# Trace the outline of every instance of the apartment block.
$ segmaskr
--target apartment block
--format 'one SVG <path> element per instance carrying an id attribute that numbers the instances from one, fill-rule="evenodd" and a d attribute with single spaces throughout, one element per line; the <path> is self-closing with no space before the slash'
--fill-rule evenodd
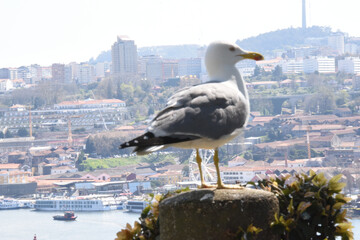
<path id="1" fill-rule="evenodd" d="M 137 47 L 135 44 L 134 40 L 130 40 L 128 37 L 124 36 L 118 36 L 117 41 L 113 44 L 111 49 L 112 57 L 112 68 L 113 72 L 112 73 L 116 75 L 126 74 L 130 73 L 135 74 L 137 73 Z"/>
<path id="2" fill-rule="evenodd" d="M 358 57 L 346 57 L 345 59 L 341 60 L 338 61 L 338 71 L 339 71 L 350 74 L 356 74 L 360 73 L 360 58 Z"/>
<path id="3" fill-rule="evenodd" d="M 312 73 L 316 72 L 323 73 L 335 73 L 335 58 L 323 57 L 313 57 L 305 59 L 304 60 L 303 62 L 304 66 L 304 72 L 307 73 Z"/>
<path id="4" fill-rule="evenodd" d="M 288 60 L 283 62 L 281 66 L 282 66 L 282 69 L 283 73 L 300 73 L 304 71 L 304 63 L 302 59 L 290 59 Z"/>

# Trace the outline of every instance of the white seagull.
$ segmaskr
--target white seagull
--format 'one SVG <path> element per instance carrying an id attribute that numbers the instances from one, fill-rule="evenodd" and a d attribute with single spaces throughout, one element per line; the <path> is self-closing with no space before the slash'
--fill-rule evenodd
<path id="1" fill-rule="evenodd" d="M 233 186 L 224 185 L 220 177 L 218 152 L 218 148 L 239 135 L 247 123 L 249 115 L 249 99 L 245 83 L 235 65 L 238 62 L 244 59 L 263 60 L 264 58 L 261 54 L 253 52 L 244 51 L 236 45 L 222 42 L 216 42 L 209 45 L 205 57 L 205 63 L 210 81 L 182 89 L 173 95 L 168 101 L 167 106 L 156 115 L 150 124 L 146 133 L 130 141 L 124 143 L 120 145 L 120 149 L 130 147 L 135 147 L 134 152 L 141 156 L 170 146 L 187 149 L 196 149 L 197 154 L 196 159 L 198 164 L 201 182 L 201 188 L 216 187 L 205 184 L 201 167 L 201 159 L 198 149 L 215 149 L 214 162 L 217 173 L 217 188 L 237 188 Z"/>

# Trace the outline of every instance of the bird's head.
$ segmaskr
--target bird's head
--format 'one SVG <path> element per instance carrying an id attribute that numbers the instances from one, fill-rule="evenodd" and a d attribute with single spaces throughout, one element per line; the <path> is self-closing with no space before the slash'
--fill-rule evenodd
<path id="1" fill-rule="evenodd" d="M 205 64 L 210 75 L 212 70 L 216 71 L 216 69 L 220 67 L 220 68 L 228 66 L 234 66 L 238 62 L 245 59 L 250 59 L 258 61 L 258 60 L 262 60 L 265 58 L 261 54 L 254 52 L 245 51 L 238 46 L 233 44 L 221 42 L 216 42 L 209 45 L 206 52 L 205 59 Z"/>

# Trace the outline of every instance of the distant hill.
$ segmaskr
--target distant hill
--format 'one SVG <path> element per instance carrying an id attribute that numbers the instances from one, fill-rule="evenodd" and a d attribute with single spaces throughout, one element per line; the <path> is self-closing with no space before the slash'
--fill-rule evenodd
<path id="1" fill-rule="evenodd" d="M 109 51 L 103 51 L 98 55 L 96 59 L 91 58 L 89 61 L 90 64 L 93 64 L 103 62 L 111 62 L 112 60 L 111 54 L 111 50 L 107 50 Z"/>
<path id="2" fill-rule="evenodd" d="M 305 29 L 299 28 L 291 28 L 274 31 L 258 35 L 258 36 L 247 38 L 236 42 L 241 48 L 253 51 L 257 51 L 263 53 L 269 52 L 278 49 L 286 49 L 286 48 L 302 46 L 307 38 L 325 38 L 331 34 L 331 28 L 327 27 L 314 26 Z M 177 45 L 161 46 L 143 47 L 138 49 L 139 56 L 152 55 L 159 55 L 165 58 L 171 59 L 190 58 L 198 57 L 198 51 L 203 46 L 192 44 L 186 45 Z M 111 50 L 100 52 L 96 59 L 90 59 L 89 63 L 106 62 L 111 62 Z"/>
<path id="3" fill-rule="evenodd" d="M 321 38 L 329 36 L 331 33 L 331 28 L 325 27 L 314 26 L 305 29 L 299 28 L 291 28 L 279 30 L 274 31 L 258 35 L 258 36 L 248 38 L 235 42 L 242 48 L 248 50 L 264 53 L 274 50 L 279 49 L 285 49 L 291 47 L 297 47 L 305 44 L 304 43 L 306 38 Z"/>

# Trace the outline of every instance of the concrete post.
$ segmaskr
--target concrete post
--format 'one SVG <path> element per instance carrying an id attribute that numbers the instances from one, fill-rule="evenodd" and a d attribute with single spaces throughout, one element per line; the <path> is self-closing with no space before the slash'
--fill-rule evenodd
<path id="1" fill-rule="evenodd" d="M 160 205 L 160 240 L 225 240 L 236 239 L 235 234 L 241 226 L 245 231 L 250 224 L 263 230 L 257 235 L 256 239 L 275 240 L 279 238 L 271 232 L 269 228 L 271 221 L 273 221 L 275 213 L 279 212 L 279 204 L 277 199 L 274 194 L 263 190 L 246 189 L 201 189 L 183 193 L 173 197 L 163 200 Z"/>

